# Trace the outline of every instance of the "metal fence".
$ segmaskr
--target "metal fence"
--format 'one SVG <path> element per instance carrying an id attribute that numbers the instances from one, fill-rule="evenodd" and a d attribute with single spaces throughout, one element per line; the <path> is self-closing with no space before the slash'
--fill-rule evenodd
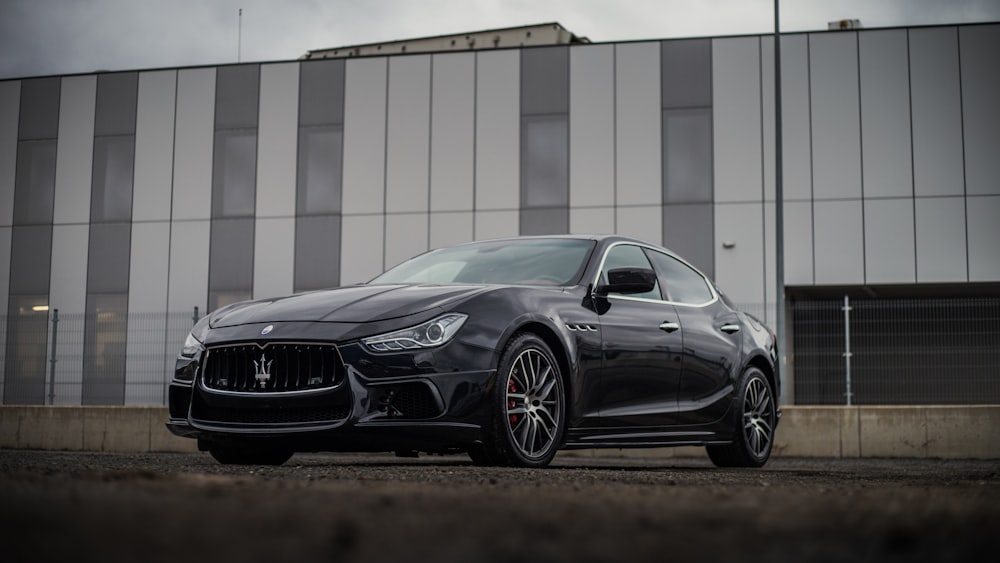
<path id="1" fill-rule="evenodd" d="M 788 302 L 789 327 L 786 380 L 792 379 L 790 402 L 797 404 L 1000 404 L 1000 298 L 906 299 L 839 299 Z M 56 311 L 25 312 L 0 319 L 0 402 L 7 404 L 99 404 L 164 405 L 177 353 L 197 316 L 197 310 L 171 313 L 107 313 L 58 315 Z M 751 305 L 742 308 L 774 326 L 773 306 Z"/>

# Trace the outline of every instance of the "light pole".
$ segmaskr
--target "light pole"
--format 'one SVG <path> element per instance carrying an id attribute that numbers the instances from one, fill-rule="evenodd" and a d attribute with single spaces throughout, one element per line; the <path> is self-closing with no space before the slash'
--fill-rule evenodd
<path id="1" fill-rule="evenodd" d="M 785 367 L 788 365 L 785 359 L 787 355 L 784 278 L 784 220 L 783 197 L 783 163 L 781 78 L 780 5 L 779 0 L 774 0 L 774 74 L 775 80 L 774 89 L 775 111 L 775 212 L 776 268 L 776 329 L 778 341 L 778 357 L 779 369 L 783 380 L 781 403 L 788 403 Z"/>

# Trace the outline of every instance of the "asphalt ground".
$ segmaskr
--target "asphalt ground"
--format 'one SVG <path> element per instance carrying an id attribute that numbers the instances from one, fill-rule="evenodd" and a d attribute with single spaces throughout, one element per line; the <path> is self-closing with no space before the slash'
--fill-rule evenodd
<path id="1" fill-rule="evenodd" d="M 239 561 L 244 562 L 310 561 L 563 562 L 645 561 L 890 562 L 997 561 L 1000 542 L 1000 461 L 774 459 L 762 470 L 716 469 L 704 458 L 619 458 L 560 456 L 549 469 L 474 468 L 464 457 L 395 458 L 391 456 L 298 454 L 282 467 L 221 466 L 205 454 L 113 454 L 0 450 L 0 561 L 135 562 Z"/>

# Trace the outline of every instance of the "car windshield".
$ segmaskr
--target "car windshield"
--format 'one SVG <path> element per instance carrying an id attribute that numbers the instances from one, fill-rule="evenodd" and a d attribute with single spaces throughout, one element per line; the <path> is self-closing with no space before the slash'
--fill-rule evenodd
<path id="1" fill-rule="evenodd" d="M 420 283 L 452 284 L 564 285 L 574 283 L 582 273 L 595 241 L 574 239 L 524 239 L 483 242 L 439 249 L 418 256 L 400 264 L 372 280 L 370 284 Z"/>

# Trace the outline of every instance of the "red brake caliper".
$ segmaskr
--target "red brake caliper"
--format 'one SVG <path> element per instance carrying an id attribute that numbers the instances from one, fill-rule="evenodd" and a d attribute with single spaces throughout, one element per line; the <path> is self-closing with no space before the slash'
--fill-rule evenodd
<path id="1" fill-rule="evenodd" d="M 512 378 L 508 384 L 508 393 L 517 393 L 517 388 Z M 509 414 L 509 421 L 512 427 L 516 426 L 518 418 L 516 414 Z M 513 398 L 508 398 L 508 408 L 511 409 L 515 408 L 516 404 Z"/>

